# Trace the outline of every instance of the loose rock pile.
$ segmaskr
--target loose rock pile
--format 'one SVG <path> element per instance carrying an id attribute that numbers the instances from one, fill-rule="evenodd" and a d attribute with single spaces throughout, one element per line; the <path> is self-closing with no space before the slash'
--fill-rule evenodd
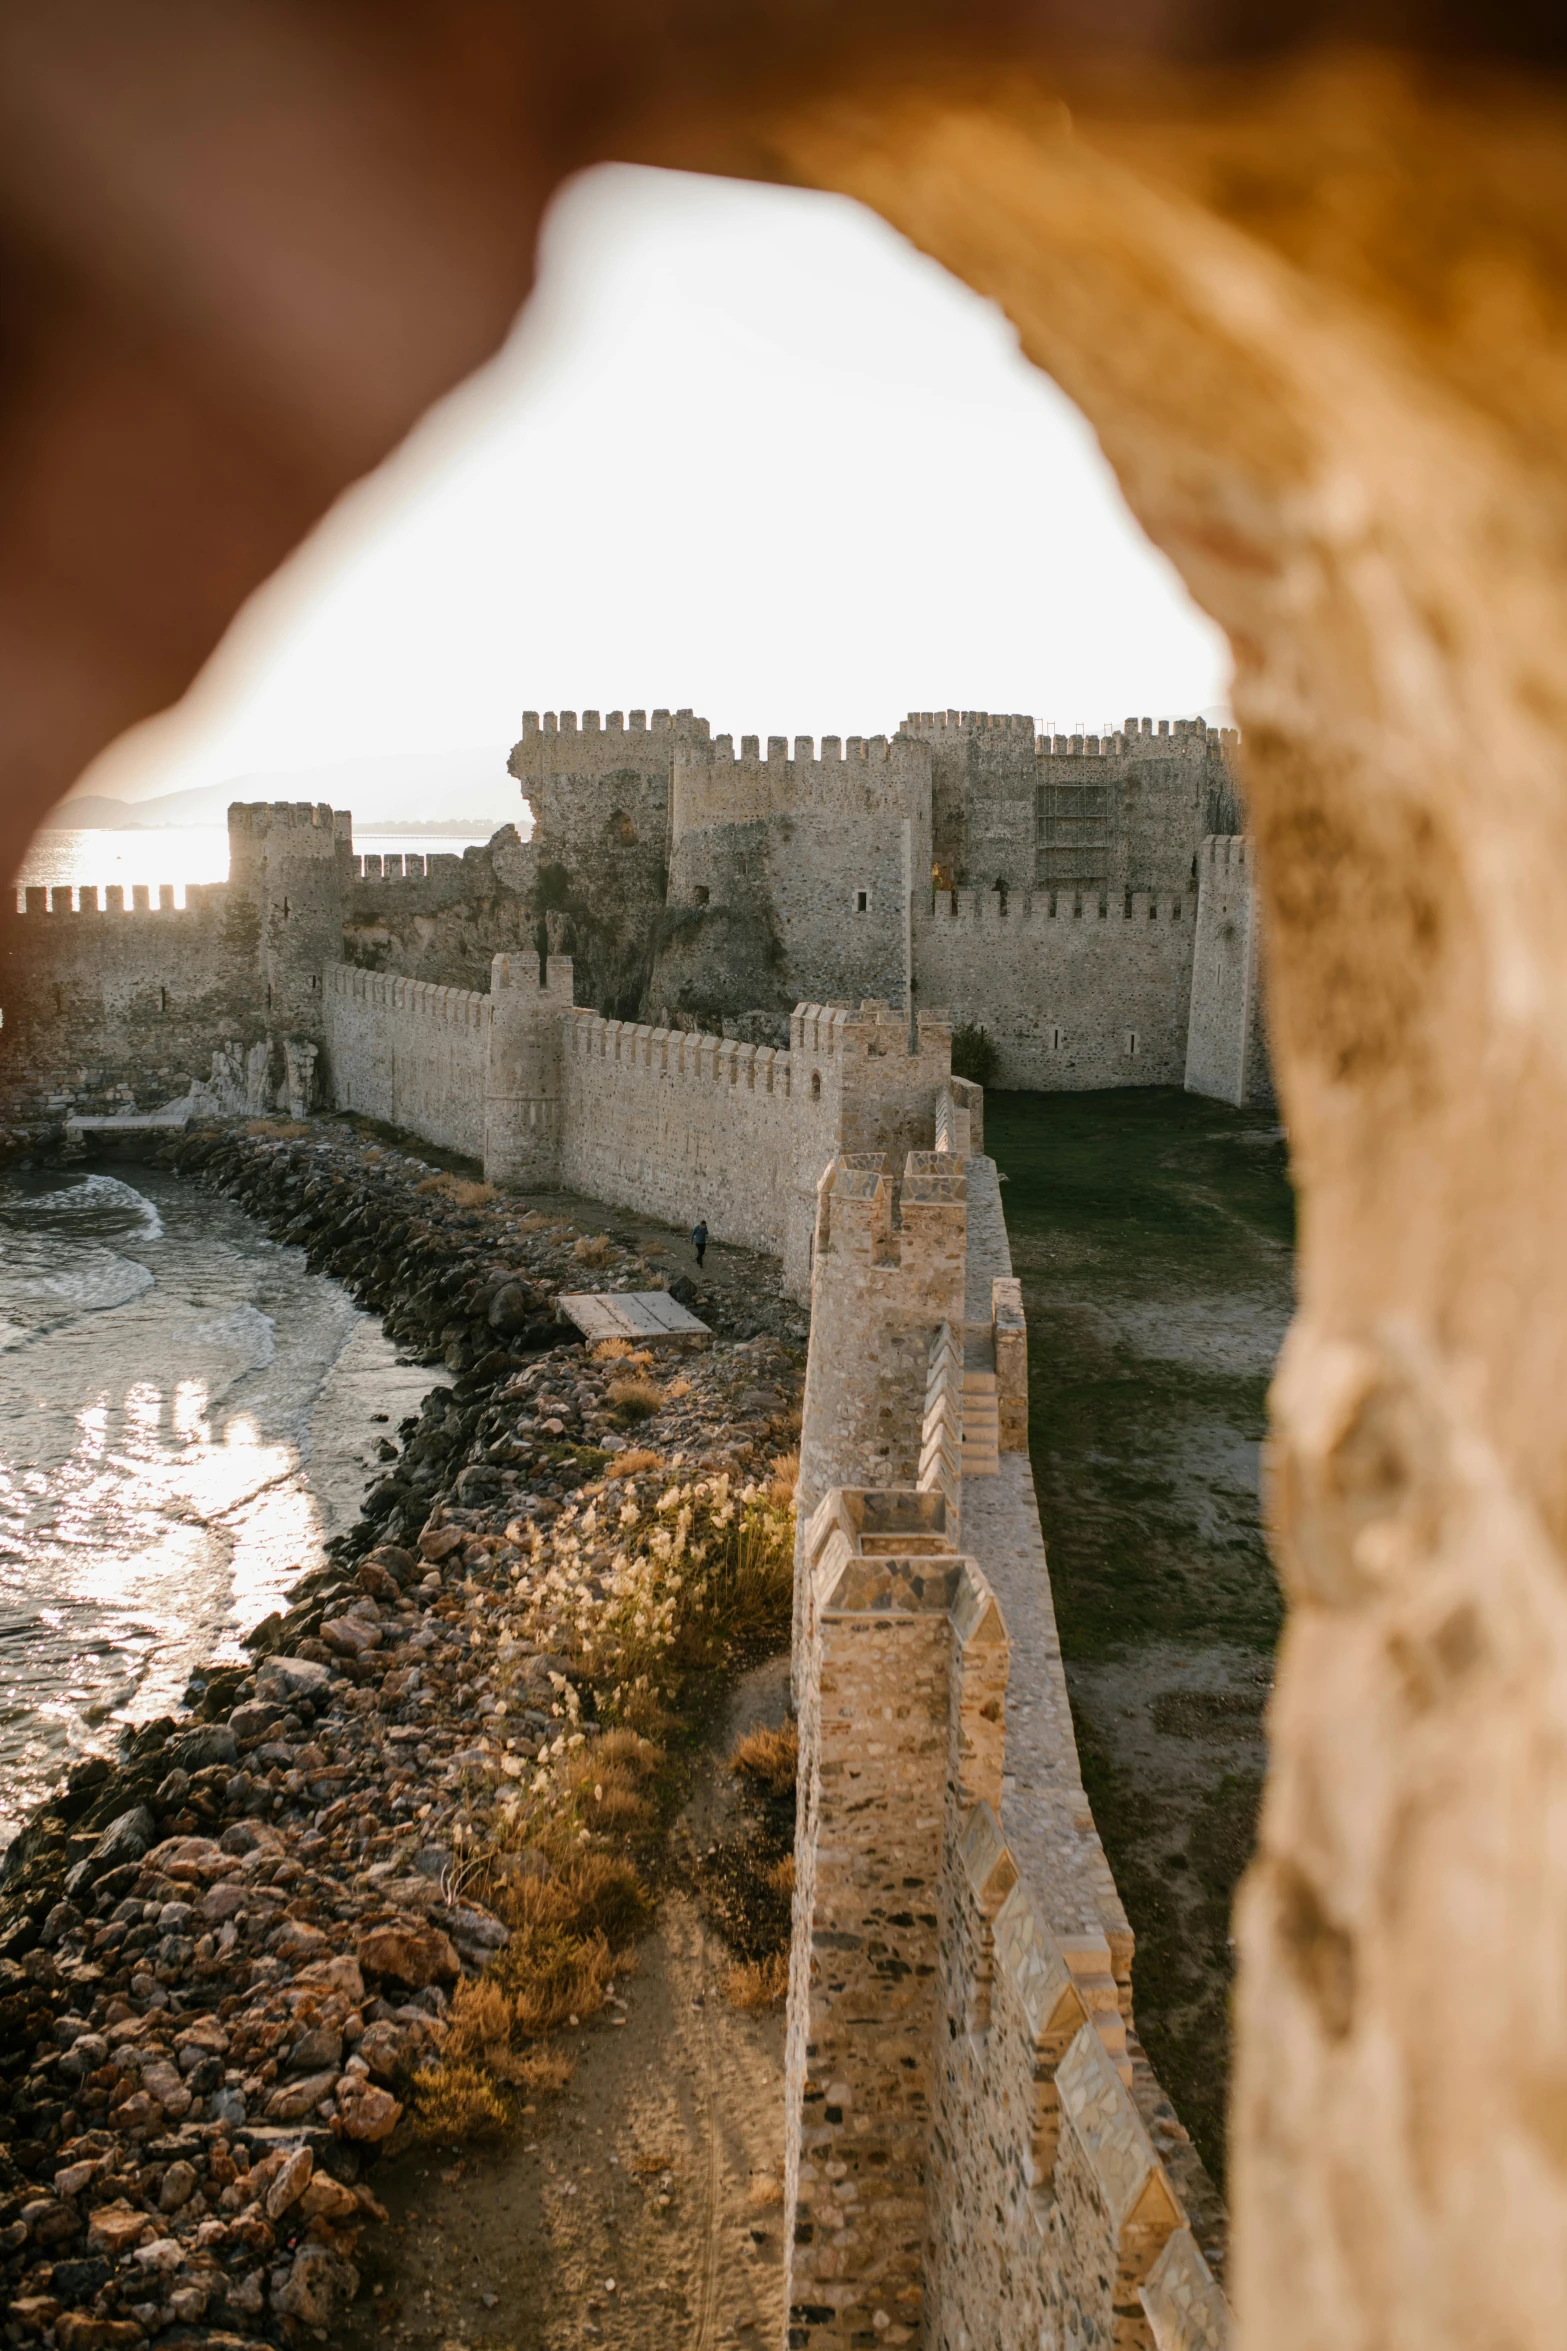
<path id="1" fill-rule="evenodd" d="M 354 2253 L 363 2226 L 385 2217 L 365 2174 L 417 2125 L 421 2092 L 473 2040 L 477 1980 L 518 1987 L 504 1888 L 614 1844 L 599 1815 L 678 1693 L 660 1657 L 709 1658 L 682 1630 L 754 1556 L 786 1557 L 787 1458 L 802 1367 L 799 1346 L 761 1332 L 670 1362 L 568 1342 L 551 1311 L 559 1290 L 650 1281 L 635 1254 L 537 1218 L 338 1129 L 306 1138 L 265 1131 L 201 1134 L 172 1154 L 175 1164 L 225 1189 L 384 1315 L 393 1336 L 454 1374 L 401 1429 L 357 1530 L 249 1640 L 255 1663 L 194 1676 L 186 1719 L 149 1722 L 122 1737 L 119 1759 L 85 1759 L 9 1849 L 0 1894 L 0 2239 L 10 2340 L 76 2351 L 148 2340 L 205 2346 L 326 2339 L 359 2285 Z M 747 1297 L 747 1323 L 797 1327 L 787 1300 Z M 486 1993 L 502 2034 L 528 2004 Z"/>

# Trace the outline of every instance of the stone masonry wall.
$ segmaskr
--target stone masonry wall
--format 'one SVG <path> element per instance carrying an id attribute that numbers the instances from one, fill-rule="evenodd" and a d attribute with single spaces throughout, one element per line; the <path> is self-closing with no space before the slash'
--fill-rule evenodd
<path id="1" fill-rule="evenodd" d="M 999 1050 L 996 1085 L 1039 1091 L 1182 1082 L 1186 1066 L 1195 909 L 1191 895 L 1111 897 L 1062 888 L 1054 893 L 973 891 L 939 894 L 916 912 L 913 937 L 917 1000 L 944 1008 L 954 1023 L 982 1024 Z"/>
<path id="2" fill-rule="evenodd" d="M 400 1128 L 448 1150 L 483 1159 L 492 1009 L 491 996 L 339 964 L 330 975 L 328 994 L 328 1078 L 334 1105 Z"/>
<path id="3" fill-rule="evenodd" d="M 968 1153 L 949 1099 L 941 1125 L 949 1150 L 912 1156 L 900 1187 L 877 1158 L 844 1156 L 823 1176 L 802 1451 L 803 1504 L 795 1647 L 802 1753 L 787 2070 L 790 2345 L 797 2351 L 919 2343 L 937 2351 L 1220 2351 L 1229 2327 L 1223 2298 L 1185 2220 L 1178 2180 L 1192 2175 L 1191 2149 L 1129 2041 L 1132 1942 L 1081 1784 L 1017 1394 L 1026 1340 L 993 1163 Z M 1005 1399 L 998 1470 L 962 1476 L 957 1512 L 944 1485 L 914 1491 L 927 1348 L 956 1323 L 972 1364 L 992 1360 Z M 901 1191 L 945 1157 L 939 1249 L 912 1231 Z"/>
<path id="4" fill-rule="evenodd" d="M 175 909 L 172 885 L 152 895 L 138 887 L 128 910 L 121 889 L 87 889 L 28 890 L 25 913 L 0 905 L 0 1080 L 8 1116 L 21 1120 L 74 1109 L 100 1115 L 131 1106 L 147 1109 L 181 1094 L 208 1073 L 217 1044 L 256 1036 L 259 913 L 251 903 L 231 904 L 224 886 L 189 886 L 185 909 Z"/>
<path id="5" fill-rule="evenodd" d="M 1184 1080 L 1187 1090 L 1240 1105 L 1274 1099 L 1262 1009 L 1258 903 L 1250 845 L 1245 839 L 1216 837 L 1203 843 Z"/>

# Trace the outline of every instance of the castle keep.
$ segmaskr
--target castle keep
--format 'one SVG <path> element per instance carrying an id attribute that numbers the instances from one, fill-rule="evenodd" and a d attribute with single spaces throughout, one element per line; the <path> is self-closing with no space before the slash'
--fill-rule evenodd
<path id="1" fill-rule="evenodd" d="M 232 808 L 229 882 L 173 892 L 38 890 L 0 916 L 0 1114 L 23 1122 L 143 1110 L 205 1084 L 237 1107 L 398 1104 L 400 1123 L 500 1166 L 517 1155 L 486 1141 L 524 1077 L 485 1056 L 515 1054 L 490 1000 L 493 959 L 571 953 L 576 1006 L 609 1022 L 713 1033 L 782 1051 L 794 1005 L 880 1002 L 985 1029 L 996 1051 L 995 1083 L 1037 1090 L 1174 1082 L 1239 1103 L 1268 1097 L 1252 880 L 1227 737 L 1198 721 L 1131 720 L 1108 736 L 1037 736 L 1031 718 L 956 711 L 914 713 L 892 737 L 731 739 L 688 711 L 527 713 L 510 762 L 535 821 L 528 842 L 511 826 L 461 857 L 357 858 L 348 814 L 306 804 Z M 549 1072 L 571 1061 L 563 1044 L 530 1062 L 531 1118 L 565 1116 Z M 569 1118 L 554 1137 L 569 1166 L 576 1148 Z"/>

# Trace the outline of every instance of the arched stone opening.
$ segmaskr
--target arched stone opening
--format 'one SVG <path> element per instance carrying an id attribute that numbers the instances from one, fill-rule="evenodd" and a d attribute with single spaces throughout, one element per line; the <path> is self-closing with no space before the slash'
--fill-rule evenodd
<path id="1" fill-rule="evenodd" d="M 526 281 L 533 222 L 561 172 L 611 153 L 796 178 L 858 195 L 1010 313 L 1026 345 L 1094 422 L 1136 513 L 1230 634 L 1265 904 L 1276 1066 L 1304 1199 L 1300 1316 L 1279 1385 L 1273 1509 L 1291 1599 L 1261 1860 L 1243 1906 L 1235 2285 L 1246 2341 L 1274 2346 L 1554 2342 L 1567 2283 L 1567 1978 L 1567 1643 L 1564 1259 L 1555 1194 L 1567 1136 L 1562 422 L 1567 404 L 1567 115 L 1553 81 L 1450 76 L 1357 56 L 1070 88 L 1071 111 L 1021 34 L 1007 80 L 918 60 L 872 78 L 758 18 L 719 95 L 666 19 L 667 74 L 640 33 L 610 86 L 602 24 L 508 50 L 509 74 L 385 53 L 378 138 L 326 78 L 287 128 L 293 207 L 229 208 L 234 173 L 194 194 L 202 153 L 163 134 L 182 11 L 146 11 L 115 98 L 128 131 L 83 194 L 74 162 L 96 118 L 38 68 L 43 13 L 21 11 L 5 37 L 11 110 L 45 130 L 10 144 L 4 199 L 19 331 L 4 461 L 13 496 L 3 579 L 8 855 L 101 741 L 181 688 L 233 610 L 335 493 L 494 341 Z M 520 142 L 503 101 L 525 61 L 551 95 L 550 128 Z M 300 265 L 293 231 L 314 246 L 310 304 L 268 311 L 261 298 Z M 359 237 L 321 240 L 321 188 L 345 198 Z M 89 68 L 98 23 L 77 7 L 51 12 Z M 416 218 L 389 194 L 426 171 L 441 200 Z M 209 236 L 172 250 L 182 191 Z M 482 116 L 465 179 L 447 131 Z M 252 192 L 278 160 L 247 150 Z"/>

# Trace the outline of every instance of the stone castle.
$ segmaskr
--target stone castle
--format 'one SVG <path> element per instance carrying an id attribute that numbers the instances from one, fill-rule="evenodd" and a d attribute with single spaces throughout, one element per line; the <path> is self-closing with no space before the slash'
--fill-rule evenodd
<path id="1" fill-rule="evenodd" d="M 526 843 L 513 826 L 460 857 L 356 858 L 349 815 L 303 804 L 231 809 L 229 882 L 160 892 L 28 890 L 24 910 L 0 913 L 0 1114 L 21 1122 L 149 1109 L 217 1076 L 227 1096 L 297 1107 L 313 1097 L 389 1115 L 423 1133 L 413 1061 L 440 1095 L 442 1051 L 401 1056 L 396 1078 L 350 1066 L 366 1035 L 362 972 L 488 998 L 493 956 L 570 951 L 577 1002 L 606 1018 L 784 1046 L 793 1006 L 880 1000 L 987 1031 L 995 1084 L 1033 1089 L 1176 1083 L 1238 1103 L 1268 1097 L 1269 1079 L 1258 986 L 1255 898 L 1227 736 L 1198 721 L 1131 721 L 1109 737 L 1038 737 L 1031 719 L 972 712 L 915 713 L 893 737 L 797 740 L 717 737 L 691 712 L 527 713 L 511 762 L 535 821 Z M 401 995 L 402 1017 L 427 1022 L 429 1000 Z M 493 1158 L 471 1115 L 462 1147 Z"/>
<path id="2" fill-rule="evenodd" d="M 1223 741 L 1199 726 L 1044 744 L 1026 721 L 922 715 L 889 741 L 733 747 L 683 712 L 651 724 L 529 722 L 513 758 L 537 823 L 457 859 L 356 860 L 349 820 L 324 806 L 234 807 L 229 883 L 174 893 L 35 892 L 5 923 L 1 1086 L 11 1119 L 127 1129 L 201 1108 L 241 1113 L 330 1102 L 479 1161 L 497 1183 L 576 1189 L 773 1253 L 812 1314 L 799 1473 L 794 1671 L 802 1760 L 787 2061 L 786 2189 L 791 2351 L 925 2344 L 932 2351 L 1218 2351 L 1227 2333 L 1211 2190 L 1135 2039 L 1131 1937 L 1081 1783 L 1027 1447 L 1027 1334 L 977 1087 L 951 1071 L 955 1017 L 989 1029 L 1006 1083 L 1060 1087 L 1174 1081 L 1239 1102 L 1265 1091 L 1253 892 Z"/>

